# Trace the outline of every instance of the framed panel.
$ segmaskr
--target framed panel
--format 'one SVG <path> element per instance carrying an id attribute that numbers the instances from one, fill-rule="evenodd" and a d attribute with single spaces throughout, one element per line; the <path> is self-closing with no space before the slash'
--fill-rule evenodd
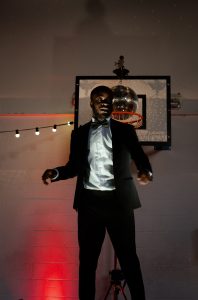
<path id="1" fill-rule="evenodd" d="M 153 145 L 157 149 L 170 149 L 171 143 L 171 139 L 170 94 L 170 76 L 128 76 L 121 80 L 117 77 L 113 76 L 76 76 L 75 97 L 75 128 L 91 120 L 90 95 L 91 90 L 97 86 L 101 85 L 105 85 L 113 89 L 118 86 L 121 86 L 131 90 L 137 95 L 137 104 L 134 112 L 113 112 L 112 117 L 117 119 L 121 122 L 129 123 L 131 126 L 135 126 L 139 140 L 142 145 Z M 134 122 L 138 119 L 139 115 L 142 123 L 138 123 Z M 134 119 L 134 121 L 130 122 L 129 113 Z M 128 117 L 123 117 L 124 115 Z"/>

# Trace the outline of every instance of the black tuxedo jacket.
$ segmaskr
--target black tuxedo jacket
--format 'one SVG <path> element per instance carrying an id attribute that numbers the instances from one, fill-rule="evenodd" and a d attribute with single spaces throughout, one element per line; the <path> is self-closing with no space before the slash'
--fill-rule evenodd
<path id="1" fill-rule="evenodd" d="M 141 206 L 137 191 L 132 177 L 131 168 L 131 161 L 134 160 L 137 170 L 141 172 L 145 172 L 152 171 L 150 163 L 139 142 L 133 126 L 110 119 L 110 124 L 112 135 L 113 161 L 114 176 L 116 191 L 115 189 L 116 200 L 119 204 L 119 206 L 125 210 L 130 210 Z M 83 179 L 89 175 L 88 155 L 89 151 L 88 146 L 88 138 L 91 121 L 73 131 L 71 136 L 70 155 L 68 163 L 64 166 L 56 167 L 59 172 L 58 178 L 53 181 L 63 180 L 77 176 L 77 181 L 73 207 L 77 210 L 80 203 L 83 186 Z"/>

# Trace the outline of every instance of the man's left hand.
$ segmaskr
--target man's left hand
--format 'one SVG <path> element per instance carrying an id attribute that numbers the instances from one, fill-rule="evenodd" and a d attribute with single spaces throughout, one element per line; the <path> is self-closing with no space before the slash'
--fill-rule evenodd
<path id="1" fill-rule="evenodd" d="M 151 172 L 147 173 L 145 173 L 141 172 L 140 174 L 139 172 L 137 179 L 140 185 L 146 185 L 150 182 L 152 181 L 153 177 Z"/>

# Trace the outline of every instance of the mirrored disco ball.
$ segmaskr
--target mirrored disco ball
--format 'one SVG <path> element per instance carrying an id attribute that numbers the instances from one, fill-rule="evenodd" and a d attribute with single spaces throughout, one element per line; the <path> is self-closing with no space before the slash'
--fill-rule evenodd
<path id="1" fill-rule="evenodd" d="M 112 89 L 114 95 L 113 102 L 113 115 L 114 119 L 126 121 L 130 120 L 133 114 L 132 113 L 136 111 L 138 103 L 138 97 L 134 91 L 130 88 L 122 85 L 116 85 L 118 86 L 114 86 Z"/>

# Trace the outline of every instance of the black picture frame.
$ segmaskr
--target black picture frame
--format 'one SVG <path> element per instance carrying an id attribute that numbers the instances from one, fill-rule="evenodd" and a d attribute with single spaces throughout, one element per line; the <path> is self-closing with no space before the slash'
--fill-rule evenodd
<path id="1" fill-rule="evenodd" d="M 75 89 L 75 114 L 74 119 L 75 125 L 75 129 L 81 125 L 89 121 L 91 117 L 90 100 L 90 93 L 93 88 L 99 85 L 105 85 L 111 87 L 111 88 L 118 85 L 122 85 L 130 88 L 135 92 L 138 97 L 138 107 L 140 103 L 140 111 L 136 111 L 142 116 L 142 125 L 135 129 L 136 130 L 139 140 L 142 145 L 154 146 L 155 149 L 160 150 L 171 150 L 171 77 L 167 75 L 146 76 L 128 76 L 122 79 L 115 76 L 76 76 Z"/>

